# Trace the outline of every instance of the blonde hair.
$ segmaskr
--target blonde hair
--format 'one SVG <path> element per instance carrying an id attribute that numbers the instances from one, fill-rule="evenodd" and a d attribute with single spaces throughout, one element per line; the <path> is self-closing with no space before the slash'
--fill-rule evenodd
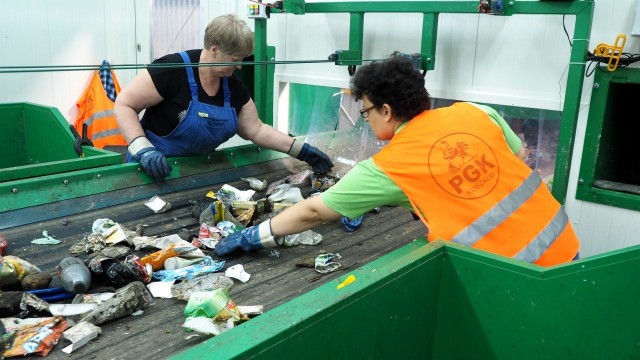
<path id="1" fill-rule="evenodd" d="M 205 30 L 204 41 L 205 48 L 209 49 L 213 46 L 218 46 L 220 51 L 232 57 L 245 57 L 253 53 L 254 47 L 254 34 L 248 26 L 246 22 L 233 13 L 216 17 L 208 24 Z"/>

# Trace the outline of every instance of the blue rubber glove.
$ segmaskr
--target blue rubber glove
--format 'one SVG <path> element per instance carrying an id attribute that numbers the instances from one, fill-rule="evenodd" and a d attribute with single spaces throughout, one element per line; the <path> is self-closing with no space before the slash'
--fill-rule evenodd
<path id="1" fill-rule="evenodd" d="M 329 172 L 333 166 L 331 159 L 326 154 L 315 147 L 305 143 L 303 144 L 295 139 L 288 154 L 308 163 L 313 169 L 315 173 L 324 174 Z"/>
<path id="2" fill-rule="evenodd" d="M 250 227 L 238 232 L 229 235 L 219 241 L 215 247 L 215 251 L 218 256 L 224 256 L 241 250 L 244 251 L 254 251 L 269 247 L 275 247 L 281 245 L 283 240 L 282 237 L 276 238 L 271 234 L 270 220 L 267 220 L 259 225 Z"/>
<path id="3" fill-rule="evenodd" d="M 128 150 L 134 160 L 140 163 L 141 166 L 148 175 L 157 180 L 163 179 L 170 175 L 171 169 L 164 155 L 154 147 L 146 137 L 140 136 L 132 141 L 129 146 Z"/>
<path id="4" fill-rule="evenodd" d="M 145 172 L 153 178 L 158 180 L 166 178 L 171 173 L 171 169 L 164 155 L 153 147 L 148 147 L 137 152 L 133 157 L 137 161 L 138 161 Z"/>

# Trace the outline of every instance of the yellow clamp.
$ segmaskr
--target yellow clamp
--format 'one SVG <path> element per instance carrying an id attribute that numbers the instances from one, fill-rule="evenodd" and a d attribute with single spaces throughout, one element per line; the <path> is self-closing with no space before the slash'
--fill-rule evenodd
<path id="1" fill-rule="evenodd" d="M 622 51 L 626 42 L 626 36 L 623 34 L 619 34 L 616 38 L 615 42 L 613 46 L 611 45 L 602 43 L 597 46 L 594 52 L 594 55 L 606 58 L 610 58 L 607 66 L 608 71 L 615 71 L 618 66 L 619 61 L 622 54 Z"/>

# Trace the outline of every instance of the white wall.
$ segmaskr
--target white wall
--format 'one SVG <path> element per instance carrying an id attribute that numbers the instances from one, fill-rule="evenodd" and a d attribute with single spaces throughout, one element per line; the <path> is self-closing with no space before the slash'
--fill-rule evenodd
<path id="1" fill-rule="evenodd" d="M 570 48 L 564 32 L 562 16 L 518 16 L 504 17 L 475 14 L 442 14 L 439 19 L 435 69 L 427 74 L 427 87 L 434 97 L 466 100 L 556 110 L 562 110 Z M 99 64 L 104 58 L 114 64 L 145 64 L 149 62 L 149 0 L 0 0 L 0 66 L 25 66 Z M 587 77 L 584 88 L 566 206 L 583 244 L 582 255 L 588 256 L 640 243 L 635 234 L 640 233 L 639 212 L 609 207 L 575 200 L 575 188 L 593 79 Z M 308 14 L 303 16 L 277 14 L 268 21 L 268 43 L 277 47 L 277 60 L 325 60 L 334 51 L 348 48 L 348 14 Z M 28 101 L 57 107 L 66 118 L 72 122 L 75 117 L 75 102 L 84 89 L 90 76 L 88 71 L 0 74 L 0 103 Z M 414 14 L 367 14 L 365 18 L 364 59 L 383 58 L 393 51 L 419 52 L 422 16 Z M 589 46 L 592 51 L 599 43 L 613 43 L 619 33 L 630 35 L 636 0 L 597 0 Z M 346 67 L 329 64 L 289 64 L 276 66 L 276 89 L 280 89 L 282 83 L 295 82 L 348 88 L 349 78 Z M 202 24 L 223 13 L 235 12 L 245 18 L 246 0 L 203 0 Z M 628 36 L 624 52 L 640 54 L 640 39 Z M 135 70 L 115 70 L 120 82 L 124 86 L 135 74 Z M 574 17 L 566 17 L 564 23 L 571 36 L 574 23 Z M 279 101 L 274 99 L 277 111 Z"/>
<path id="2" fill-rule="evenodd" d="M 143 44 L 140 53 L 136 48 L 136 36 L 148 36 L 148 29 L 136 27 L 136 6 L 146 5 L 149 1 L 113 0 L 24 0 L 20 1 L 0 0 L 0 67 L 27 66 L 38 66 L 100 65 L 104 58 L 112 64 L 129 64 L 144 63 L 148 61 L 148 56 L 140 56 L 148 53 L 147 44 Z M 68 121 L 74 122 L 76 113 L 75 104 L 90 80 L 92 71 L 46 71 L 42 72 L 4 73 L 0 75 L 0 103 L 15 102 L 31 102 L 56 107 Z M 116 76 L 122 85 L 133 77 L 135 70 L 116 70 Z"/>

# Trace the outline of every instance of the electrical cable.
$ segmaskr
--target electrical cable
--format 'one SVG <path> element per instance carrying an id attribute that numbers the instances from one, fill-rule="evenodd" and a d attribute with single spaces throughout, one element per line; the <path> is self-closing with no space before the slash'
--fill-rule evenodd
<path id="1" fill-rule="evenodd" d="M 335 63 L 335 60 L 292 60 L 290 61 L 250 61 L 236 62 L 214 63 L 190 63 L 192 64 L 176 63 L 146 64 L 110 64 L 110 69 L 143 69 L 148 67 L 163 68 L 177 68 L 189 66 L 198 67 L 221 66 L 240 66 L 263 65 L 293 64 L 312 63 Z M 98 70 L 101 65 L 54 65 L 50 66 L 0 66 L 0 74 L 5 73 L 18 73 L 41 72 L 70 71 L 77 71 Z M 385 59 L 362 59 L 360 60 L 341 60 L 344 64 L 352 63 L 356 64 L 360 62 L 365 62 L 380 61 Z"/>
<path id="2" fill-rule="evenodd" d="M 596 55 L 589 51 L 587 51 L 587 56 L 586 61 L 589 62 L 585 71 L 585 75 L 588 77 L 592 75 L 596 70 L 605 71 L 596 64 L 607 64 L 610 62 L 610 58 Z M 640 61 L 640 54 L 634 54 L 622 52 L 620 56 L 617 67 L 621 68 L 625 68 L 634 63 Z M 563 15 L 563 28 L 569 42 L 570 47 L 572 47 L 572 43 L 569 35 L 564 21 L 566 15 Z M 592 66 L 595 64 L 597 66 Z"/>

